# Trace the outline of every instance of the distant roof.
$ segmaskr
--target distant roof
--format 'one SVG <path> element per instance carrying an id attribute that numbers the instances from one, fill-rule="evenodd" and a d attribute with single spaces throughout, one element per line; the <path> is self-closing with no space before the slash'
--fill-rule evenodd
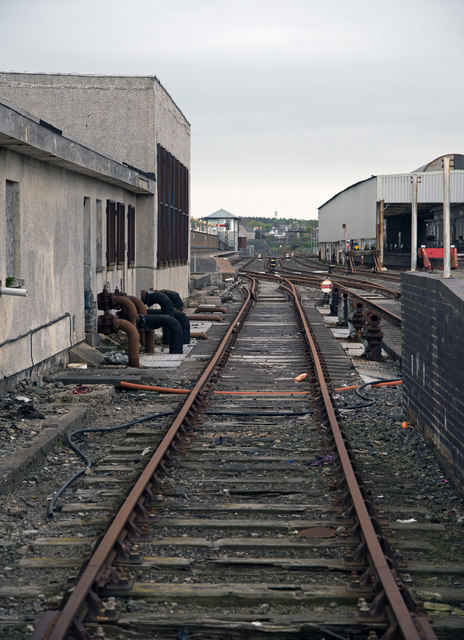
<path id="1" fill-rule="evenodd" d="M 233 219 L 240 219 L 239 217 L 231 213 L 224 209 L 221 209 L 202 218 L 203 219 L 224 219 L 228 218 Z"/>
<path id="2" fill-rule="evenodd" d="M 337 193 L 324 203 L 317 208 L 320 209 L 339 196 L 340 194 L 345 192 L 363 183 L 373 179 L 377 177 L 377 176 L 372 175 L 371 177 L 357 182 L 344 189 Z"/>
<path id="3" fill-rule="evenodd" d="M 464 169 L 464 155 L 460 154 L 445 154 L 440 156 L 434 160 L 426 164 L 411 173 L 419 173 L 429 171 L 440 171 L 443 165 L 442 162 L 443 158 L 449 157 L 450 159 L 454 160 L 454 169 L 459 170 Z"/>

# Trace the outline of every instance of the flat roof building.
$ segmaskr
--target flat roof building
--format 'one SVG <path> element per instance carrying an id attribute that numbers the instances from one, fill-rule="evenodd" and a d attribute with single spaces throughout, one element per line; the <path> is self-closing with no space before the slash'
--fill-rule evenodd
<path id="1" fill-rule="evenodd" d="M 443 158 L 450 158 L 452 168 L 450 172 L 451 243 L 456 246 L 459 252 L 464 252 L 464 156 L 459 154 L 450 154 L 440 157 L 410 173 L 374 176 L 354 184 L 335 195 L 319 208 L 319 244 L 322 258 L 330 260 L 334 257 L 342 262 L 346 247 L 373 248 L 382 253 L 385 263 L 392 261 L 399 266 L 408 266 L 411 247 L 411 214 L 414 197 L 413 185 L 417 183 L 417 246 L 443 247 Z"/>
<path id="2" fill-rule="evenodd" d="M 137 229 L 137 244 L 150 259 L 143 264 L 139 262 L 135 265 L 138 290 L 151 288 L 177 290 L 183 298 L 188 294 L 189 272 L 189 220 L 190 124 L 156 76 L 93 75 L 54 73 L 4 73 L 0 74 L 0 97 L 37 116 L 40 121 L 79 140 L 90 148 L 98 151 L 129 167 L 136 167 L 155 181 L 155 194 L 152 218 L 144 221 L 144 228 Z"/>
<path id="3" fill-rule="evenodd" d="M 10 387 L 21 377 L 33 377 L 53 363 L 66 363 L 69 349 L 97 330 L 97 295 L 105 287 L 139 297 L 142 289 L 171 289 L 186 297 L 189 291 L 189 203 L 190 125 L 155 77 L 86 76 L 65 74 L 30 74 L 2 73 L 0 77 L 0 201 L 4 203 L 0 217 L 0 284 L 18 283 L 27 290 L 27 298 L 7 295 L 0 296 L 0 390 Z"/>

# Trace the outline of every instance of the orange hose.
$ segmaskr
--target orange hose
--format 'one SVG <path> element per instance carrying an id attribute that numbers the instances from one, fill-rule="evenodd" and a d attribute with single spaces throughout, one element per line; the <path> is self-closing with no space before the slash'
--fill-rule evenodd
<path id="1" fill-rule="evenodd" d="M 189 394 L 191 390 L 185 389 L 160 387 L 158 386 L 145 385 L 121 381 L 120 383 L 120 387 L 130 389 L 155 391 L 160 393 L 183 394 Z M 234 395 L 251 395 L 255 396 L 260 395 L 295 395 L 308 394 L 310 391 L 286 391 L 272 392 L 250 391 L 214 391 L 215 394 Z"/>
<path id="2" fill-rule="evenodd" d="M 385 382 L 372 384 L 373 389 L 374 387 L 391 386 L 396 386 L 400 384 L 402 384 L 402 380 L 396 380 L 398 381 Z M 335 387 L 334 391 L 342 391 L 355 389 L 360 387 L 363 385 L 358 385 L 348 386 L 336 388 Z"/>
<path id="3" fill-rule="evenodd" d="M 131 389 L 156 391 L 162 393 L 185 394 L 189 394 L 190 390 L 187 389 L 169 388 L 155 386 L 145 385 L 133 383 L 122 381 L 120 381 L 120 387 Z"/>

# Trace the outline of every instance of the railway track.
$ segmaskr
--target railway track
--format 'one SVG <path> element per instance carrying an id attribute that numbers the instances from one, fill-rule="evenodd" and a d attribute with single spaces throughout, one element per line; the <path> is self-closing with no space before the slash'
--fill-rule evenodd
<path id="1" fill-rule="evenodd" d="M 333 407 L 323 365 L 315 360 L 316 346 L 303 316 L 298 322 L 288 300 L 297 290 L 289 283 L 262 282 L 258 293 L 253 287 L 241 316 L 227 330 L 223 343 L 226 352 L 217 353 L 183 403 L 172 396 L 157 405 L 152 415 L 129 427 L 121 441 L 115 441 L 108 461 L 101 460 L 91 475 L 85 478 L 74 503 L 65 503 L 52 520 L 56 538 L 35 539 L 34 549 L 48 549 L 52 554 L 24 556 L 22 564 L 34 572 L 44 571 L 43 584 L 35 587 L 57 603 L 40 620 L 31 638 L 81 638 L 257 638 L 271 635 L 280 638 L 435 638 L 426 615 L 416 606 L 391 549 L 391 534 L 382 533 L 383 523 L 369 497 L 386 489 L 368 464 L 369 489 L 356 481 L 361 472 L 339 429 L 339 411 Z M 123 485 L 131 486 L 134 473 L 138 478 L 118 512 Z M 61 604 L 59 587 L 71 569 L 73 574 Z M 304 370 L 310 374 L 302 386 L 295 386 L 293 378 Z M 174 420 L 165 427 L 165 412 L 174 412 Z"/>
<path id="2" fill-rule="evenodd" d="M 267 272 L 255 271 L 250 268 L 255 261 L 251 260 L 241 268 L 241 273 L 247 273 L 255 277 L 264 278 L 277 281 L 283 278 L 287 278 L 296 284 L 314 287 L 319 287 L 323 280 L 330 279 L 337 288 L 341 296 L 344 292 L 354 301 L 361 303 L 365 309 L 371 309 L 379 316 L 395 327 L 401 327 L 401 304 L 398 300 L 400 296 L 399 287 L 393 289 L 379 283 L 361 279 L 353 276 L 342 276 L 304 270 L 287 265 L 292 260 L 280 261 L 280 268 L 273 274 L 269 272 L 266 260 L 262 266 Z"/>
<path id="3" fill-rule="evenodd" d="M 366 277 L 375 281 L 384 281 L 399 284 L 401 279 L 401 275 L 400 271 L 389 270 L 379 273 L 362 266 L 356 265 L 356 274 L 351 274 L 361 278 Z M 295 260 L 303 266 L 305 266 L 310 269 L 319 269 L 324 268 L 318 260 L 306 257 L 302 258 L 295 258 Z M 334 273 L 341 274 L 346 273 L 346 267 L 341 265 L 333 265 L 332 268 Z"/>

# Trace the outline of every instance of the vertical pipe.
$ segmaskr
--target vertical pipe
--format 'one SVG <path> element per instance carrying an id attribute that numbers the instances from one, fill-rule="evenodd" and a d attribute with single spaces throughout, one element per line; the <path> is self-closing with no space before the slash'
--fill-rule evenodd
<path id="1" fill-rule="evenodd" d="M 448 278 L 450 277 L 450 158 L 446 156 L 443 160 L 443 235 L 444 257 L 444 268 L 443 277 Z"/>
<path id="2" fill-rule="evenodd" d="M 411 220 L 411 271 L 416 271 L 417 267 L 417 194 L 418 196 L 417 190 L 418 176 L 414 173 L 411 178 L 412 186 L 412 197 Z"/>
<path id="3" fill-rule="evenodd" d="M 379 209 L 379 240 L 380 248 L 379 246 L 380 256 L 380 266 L 383 267 L 384 259 L 384 209 L 385 201 L 381 199 Z"/>
<path id="4" fill-rule="evenodd" d="M 130 321 L 114 317 L 114 328 L 117 330 L 121 330 L 126 332 L 128 337 L 128 352 L 129 366 L 132 367 L 139 368 L 140 364 L 139 349 L 139 337 L 137 329 Z"/>

